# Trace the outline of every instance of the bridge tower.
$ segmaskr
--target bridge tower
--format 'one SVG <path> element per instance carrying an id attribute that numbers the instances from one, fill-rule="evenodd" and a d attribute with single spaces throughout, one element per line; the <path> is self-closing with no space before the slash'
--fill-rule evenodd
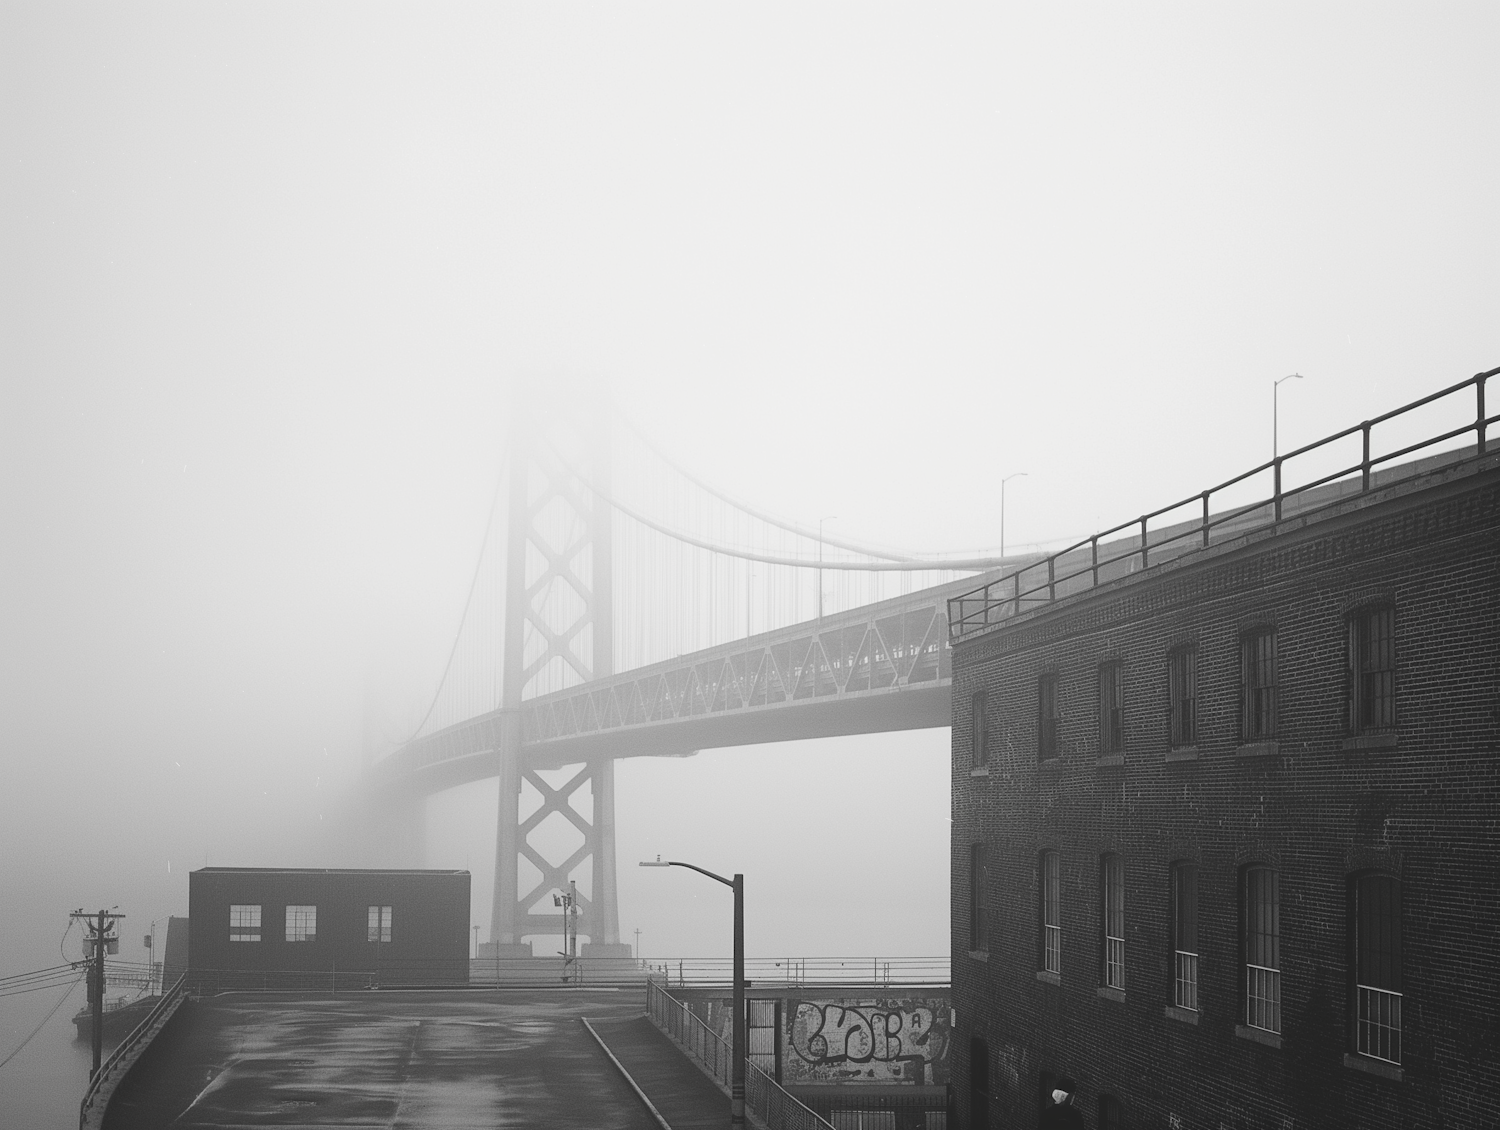
<path id="1" fill-rule="evenodd" d="M 605 398 L 581 392 L 554 410 L 535 400 L 519 400 L 512 418 L 508 482 L 496 861 L 490 937 L 498 956 L 530 953 L 522 938 L 563 933 L 560 913 L 537 912 L 539 904 L 551 911 L 551 891 L 568 891 L 569 875 L 586 860 L 591 860 L 590 892 L 579 896 L 578 932 L 591 938 L 588 949 L 594 956 L 631 956 L 619 938 L 614 829 L 614 759 L 588 761 L 563 784 L 552 786 L 522 757 L 521 704 L 527 697 L 613 674 L 610 477 L 610 432 Z M 555 812 L 583 834 L 583 842 L 565 859 L 554 864 L 530 839 Z M 528 781 L 541 797 L 541 805 L 524 819 L 519 815 L 524 783 Z M 536 866 L 541 878 L 529 890 L 520 890 L 520 860 Z M 586 785 L 591 795 L 591 814 L 586 817 L 572 801 Z"/>

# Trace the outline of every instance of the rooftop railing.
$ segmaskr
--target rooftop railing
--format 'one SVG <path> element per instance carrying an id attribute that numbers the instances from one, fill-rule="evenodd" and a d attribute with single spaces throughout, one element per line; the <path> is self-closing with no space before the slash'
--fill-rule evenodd
<path id="1" fill-rule="evenodd" d="M 1261 528 L 1272 527 L 1291 517 L 1304 518 L 1363 494 L 1432 471 L 1449 455 L 1453 461 L 1487 453 L 1489 428 L 1500 416 L 1486 414 L 1485 381 L 1500 373 L 1498 367 L 1294 450 L 1204 491 L 1101 532 L 948 601 L 950 641 L 956 643 L 1014 615 Z M 1391 469 L 1390 464 L 1473 434 L 1473 447 L 1445 452 Z M 1372 449 L 1372 432 L 1395 433 L 1391 448 L 1377 455 Z M 1357 445 L 1357 458 L 1344 453 Z"/>
<path id="2" fill-rule="evenodd" d="M 649 1017 L 691 1058 L 698 1062 L 727 1093 L 731 1085 L 733 1066 L 730 1043 L 693 1013 L 687 1004 L 674 997 L 655 981 L 647 982 L 647 1003 Z M 770 1130 L 834 1130 L 832 1124 L 819 1116 L 753 1063 L 747 1063 L 745 1074 L 745 1109 Z"/>

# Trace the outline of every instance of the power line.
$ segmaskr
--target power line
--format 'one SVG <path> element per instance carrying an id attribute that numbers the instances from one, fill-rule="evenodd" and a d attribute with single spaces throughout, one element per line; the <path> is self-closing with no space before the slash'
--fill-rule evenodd
<path id="1" fill-rule="evenodd" d="M 0 1060 L 0 1068 L 3 1068 L 23 1050 L 56 1013 L 71 994 L 78 982 L 82 980 L 84 974 L 80 973 L 74 979 L 62 996 L 44 1018 L 32 1030 L 27 1036 L 4 1060 Z"/>

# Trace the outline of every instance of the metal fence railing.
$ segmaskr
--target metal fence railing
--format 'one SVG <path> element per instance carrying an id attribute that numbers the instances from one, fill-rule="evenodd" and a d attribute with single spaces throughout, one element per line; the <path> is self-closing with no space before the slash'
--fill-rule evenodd
<path id="1" fill-rule="evenodd" d="M 831 985 L 855 985 L 864 987 L 947 986 L 951 979 L 950 956 L 892 958 L 874 957 L 812 957 L 748 959 L 745 963 L 745 976 L 755 987 Z M 675 958 L 647 962 L 649 971 L 666 984 L 682 986 L 732 984 L 733 960 L 726 958 Z"/>
<path id="2" fill-rule="evenodd" d="M 1022 611 L 1098 585 L 1259 528 L 1278 525 L 1287 517 L 1305 517 L 1354 497 L 1433 470 L 1434 458 L 1428 457 L 1394 468 L 1395 462 L 1472 435 L 1473 448 L 1443 453 L 1456 459 L 1483 454 L 1492 446 L 1487 433 L 1500 415 L 1486 415 L 1485 384 L 1500 372 L 1498 367 L 1282 455 L 1204 491 L 1101 532 L 948 601 L 950 641 L 955 642 Z M 1372 434 L 1377 427 L 1392 435 L 1389 450 L 1372 453 Z M 1358 440 L 1358 456 L 1348 452 Z"/>
<path id="3" fill-rule="evenodd" d="M 90 1117 L 105 1085 L 111 1081 L 116 1071 L 134 1062 L 133 1055 L 144 1041 L 148 1040 L 182 1003 L 186 998 L 187 981 L 185 976 L 179 978 L 152 1010 L 120 1043 L 100 1065 L 99 1071 L 92 1077 L 80 1104 L 79 1123 L 81 1130 L 88 1125 Z"/>
<path id="4" fill-rule="evenodd" d="M 733 1067 L 730 1044 L 692 1012 L 686 1002 L 677 1000 L 654 979 L 647 981 L 648 1016 L 690 1057 L 702 1065 L 727 1093 L 730 1087 Z M 779 1085 L 765 1071 L 747 1062 L 745 1088 L 746 1110 L 772 1130 L 833 1130 L 832 1125 Z"/>

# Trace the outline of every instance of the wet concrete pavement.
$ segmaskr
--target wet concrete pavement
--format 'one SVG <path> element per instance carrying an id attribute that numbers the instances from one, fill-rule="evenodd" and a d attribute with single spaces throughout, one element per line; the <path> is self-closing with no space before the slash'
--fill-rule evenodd
<path id="1" fill-rule="evenodd" d="M 658 1069 L 669 1080 L 674 1067 L 697 1076 L 716 1105 L 718 1126 L 727 1122 L 727 1100 L 642 1018 L 641 995 L 635 990 L 528 989 L 460 992 L 371 992 L 318 1000 L 270 994 L 234 994 L 189 1002 L 118 1090 L 104 1124 L 105 1130 L 149 1130 L 242 1127 L 461 1130 L 502 1127 L 551 1127 L 596 1130 L 660 1130 L 655 1121 L 578 1019 L 585 1015 L 613 1033 L 638 1019 L 662 1042 L 654 1053 L 682 1061 Z M 678 1073 L 679 1093 L 692 1091 L 692 1078 Z M 673 1130 L 690 1130 L 701 1123 L 685 1120 Z"/>

